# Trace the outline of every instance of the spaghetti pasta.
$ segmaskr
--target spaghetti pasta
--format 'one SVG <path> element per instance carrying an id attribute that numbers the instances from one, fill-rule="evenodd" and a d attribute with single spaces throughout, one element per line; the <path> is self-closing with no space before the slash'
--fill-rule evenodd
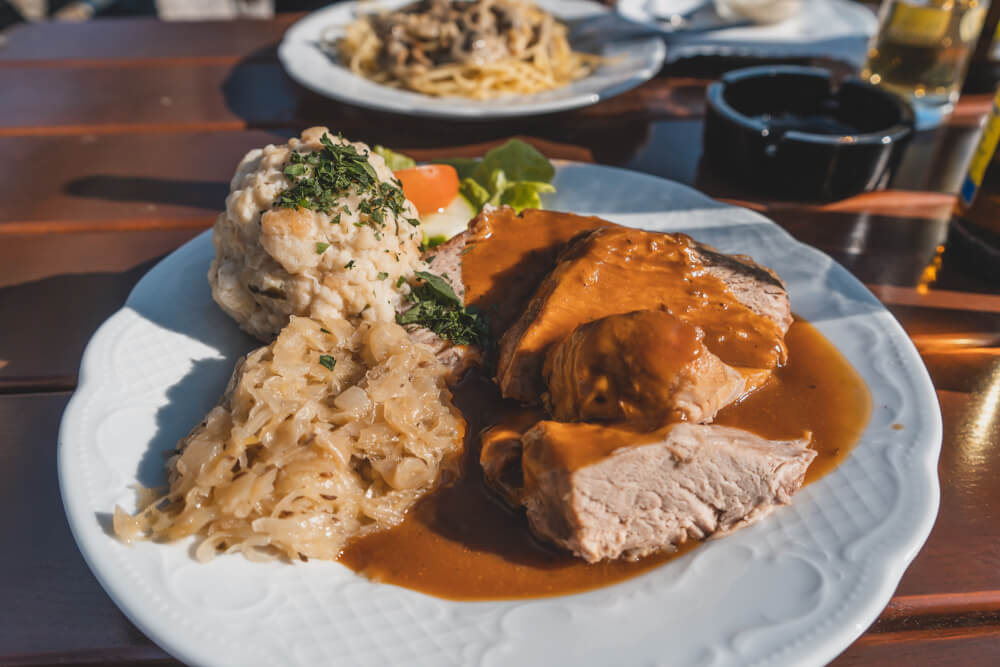
<path id="1" fill-rule="evenodd" d="M 523 0 L 421 0 L 393 12 L 363 16 L 347 26 L 339 40 L 331 35 L 323 40 L 356 74 L 387 86 L 407 89 L 433 96 L 455 96 L 484 100 L 506 95 L 527 95 L 557 88 L 588 75 L 602 62 L 601 56 L 573 51 L 568 40 L 566 26 L 531 3 Z"/>

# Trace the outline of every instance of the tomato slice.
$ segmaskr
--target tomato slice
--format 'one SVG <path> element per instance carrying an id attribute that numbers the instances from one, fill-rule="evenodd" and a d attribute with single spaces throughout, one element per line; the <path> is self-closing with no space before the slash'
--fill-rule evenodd
<path id="1" fill-rule="evenodd" d="M 401 182 L 404 195 L 414 204 L 420 214 L 430 213 L 448 206 L 457 196 L 459 189 L 459 182 L 456 170 L 451 165 L 434 164 L 414 167 L 397 171 L 394 174 Z"/>

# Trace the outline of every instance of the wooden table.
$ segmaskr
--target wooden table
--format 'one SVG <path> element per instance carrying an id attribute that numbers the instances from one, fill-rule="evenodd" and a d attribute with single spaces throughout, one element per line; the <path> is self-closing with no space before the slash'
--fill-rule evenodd
<path id="1" fill-rule="evenodd" d="M 267 21 L 218 24 L 162 24 L 145 20 L 106 20 L 86 24 L 23 26 L 8 34 L 0 52 L 0 420 L 0 532 L 6 539 L 0 562 L 0 664 L 167 662 L 172 661 L 124 618 L 90 574 L 71 537 L 62 510 L 55 474 L 56 437 L 61 414 L 73 389 L 82 349 L 97 326 L 121 306 L 134 283 L 156 260 L 209 226 L 222 206 L 234 165 L 248 149 L 284 139 L 305 127 L 322 123 L 353 138 L 407 150 L 418 156 L 482 152 L 482 144 L 515 135 L 530 137 L 550 155 L 617 165 L 684 182 L 763 211 L 800 239 L 829 253 L 867 283 L 909 331 L 934 379 L 944 417 L 940 513 L 934 530 L 878 621 L 835 661 L 835 665 L 992 665 L 1000 663 L 1000 416 L 994 398 L 1000 385 L 1000 297 L 955 267 L 948 267 L 932 285 L 920 283 L 945 233 L 954 191 L 990 98 L 966 97 L 947 127 L 916 138 L 889 191 L 826 204 L 768 200 L 725 184 L 699 166 L 704 87 L 721 66 L 706 60 L 670 67 L 653 81 L 628 94 L 577 112 L 495 123 L 454 123 L 411 119 L 352 108 L 315 96 L 288 80 L 275 59 L 275 46 L 291 18 Z"/>

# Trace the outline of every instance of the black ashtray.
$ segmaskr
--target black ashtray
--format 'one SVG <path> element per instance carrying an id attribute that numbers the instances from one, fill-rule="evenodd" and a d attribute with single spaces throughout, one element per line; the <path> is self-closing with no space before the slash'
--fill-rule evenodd
<path id="1" fill-rule="evenodd" d="M 771 194 L 792 198 L 835 199 L 884 187 L 914 129 L 914 116 L 911 107 L 896 96 L 853 77 L 838 82 L 826 69 L 795 66 L 761 66 L 732 71 L 707 89 L 708 108 L 704 132 L 705 152 L 711 170 Z"/>

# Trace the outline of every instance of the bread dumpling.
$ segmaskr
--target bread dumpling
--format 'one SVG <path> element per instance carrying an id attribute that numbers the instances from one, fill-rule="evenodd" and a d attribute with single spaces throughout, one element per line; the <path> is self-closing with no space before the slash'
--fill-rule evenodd
<path id="1" fill-rule="evenodd" d="M 391 321 L 409 290 L 408 282 L 422 266 L 419 247 L 421 239 L 415 206 L 404 198 L 399 182 L 382 159 L 361 142 L 350 142 L 316 126 L 284 145 L 272 145 L 250 151 L 241 161 L 232 180 L 225 211 L 217 219 L 212 233 L 216 254 L 208 273 L 214 299 L 244 330 L 263 341 L 271 342 L 292 315 L 311 316 L 327 321 L 340 318 L 356 321 Z"/>

